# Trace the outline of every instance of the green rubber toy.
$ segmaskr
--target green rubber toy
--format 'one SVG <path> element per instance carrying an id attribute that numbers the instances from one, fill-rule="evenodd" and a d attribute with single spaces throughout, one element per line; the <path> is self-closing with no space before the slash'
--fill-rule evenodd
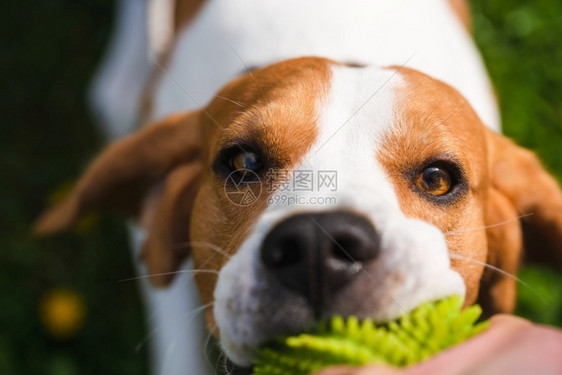
<path id="1" fill-rule="evenodd" d="M 328 366 L 337 365 L 357 366 L 377 363 L 402 367 L 417 363 L 440 351 L 476 335 L 488 326 L 488 321 L 476 323 L 482 312 L 480 306 L 474 305 L 461 311 L 464 298 L 457 296 L 452 296 L 437 302 L 423 304 L 410 313 L 394 321 L 377 326 L 369 319 L 361 321 L 354 317 L 345 318 L 334 316 L 331 321 L 322 323 L 312 332 L 279 339 L 260 349 L 254 363 L 254 375 L 307 375 Z"/>

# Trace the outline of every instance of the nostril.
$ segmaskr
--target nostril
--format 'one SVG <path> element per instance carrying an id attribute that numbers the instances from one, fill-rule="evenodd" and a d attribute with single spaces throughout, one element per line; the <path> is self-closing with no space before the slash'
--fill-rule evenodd
<path id="1" fill-rule="evenodd" d="M 352 262 L 369 262 L 377 257 L 379 250 L 379 237 L 371 224 L 365 220 L 361 219 L 355 220 L 349 219 L 338 226 L 332 228 L 332 233 L 333 243 L 330 255 L 336 259 L 341 261 Z"/>
<path id="2" fill-rule="evenodd" d="M 290 266 L 298 264 L 301 260 L 303 254 L 302 243 L 296 238 L 285 238 L 280 240 L 275 244 L 262 251 L 262 261 L 267 267 L 277 268 Z"/>
<path id="3" fill-rule="evenodd" d="M 346 235 L 341 235 L 334 238 L 331 250 L 331 255 L 336 259 L 350 263 L 356 262 L 358 259 L 352 254 L 356 254 L 358 249 L 361 245 L 360 241 L 356 238 Z"/>

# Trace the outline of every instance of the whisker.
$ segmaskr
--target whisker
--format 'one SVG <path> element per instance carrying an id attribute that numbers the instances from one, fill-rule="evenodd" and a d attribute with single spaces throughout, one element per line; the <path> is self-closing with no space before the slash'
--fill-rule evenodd
<path id="1" fill-rule="evenodd" d="M 361 266 L 360 271 L 366 273 L 369 278 L 377 284 L 377 285 L 403 313 L 406 314 L 407 312 L 394 298 L 384 287 L 381 283 L 377 281 L 373 275 Z M 310 217 L 310 220 L 340 249 L 352 262 L 356 262 L 356 261 L 347 250 L 342 247 L 317 221 Z"/>
<path id="2" fill-rule="evenodd" d="M 206 304 L 200 306 L 194 309 L 188 313 L 183 315 L 181 318 L 183 319 L 185 317 L 189 318 L 192 314 L 196 314 L 195 315 L 200 312 L 203 311 L 209 307 L 213 306 L 215 303 L 215 301 L 213 301 Z"/>
<path id="3" fill-rule="evenodd" d="M 199 307 L 191 311 L 186 315 L 179 317 L 175 317 L 177 318 L 181 318 L 182 320 L 182 324 L 186 324 L 190 322 L 190 320 L 194 318 L 199 313 L 204 310 L 208 307 L 212 306 L 215 303 L 213 302 L 206 304 Z M 135 352 L 138 352 L 143 346 L 159 329 L 160 328 L 155 328 L 148 333 L 135 347 Z M 184 318 L 187 318 L 187 320 L 183 321 Z"/>
<path id="4" fill-rule="evenodd" d="M 191 270 L 182 270 L 160 273 L 150 274 L 124 279 L 118 280 L 115 282 L 119 283 L 136 280 L 142 279 L 149 278 L 153 276 L 161 276 L 181 274 L 188 273 L 192 274 L 203 273 L 209 273 L 218 274 L 219 272 L 215 270 L 207 269 L 195 269 Z"/>
<path id="5" fill-rule="evenodd" d="M 242 108 L 246 108 L 248 107 L 247 105 L 242 103 L 228 98 L 220 95 L 214 95 L 215 98 L 218 98 L 229 102 L 238 106 Z"/>
<path id="6" fill-rule="evenodd" d="M 238 106 L 242 108 L 246 108 L 249 106 L 247 105 L 242 103 L 223 96 L 216 94 L 212 94 L 207 92 L 197 91 L 191 91 L 192 94 L 207 95 L 211 95 L 215 98 L 217 98 L 222 99 Z"/>
<path id="7" fill-rule="evenodd" d="M 523 214 L 513 218 L 500 222 L 491 225 L 469 228 L 465 228 L 457 230 L 450 231 L 444 233 L 445 236 L 452 235 L 469 232 L 488 229 L 501 226 L 518 220 L 533 215 L 533 213 L 526 213 L 528 214 Z"/>
<path id="8" fill-rule="evenodd" d="M 185 248 L 191 246 L 196 246 L 207 247 L 213 250 L 229 259 L 231 258 L 231 255 L 226 252 L 225 250 L 218 246 L 212 243 L 203 241 L 189 241 L 185 242 L 179 243 L 173 246 L 174 249 L 180 249 Z"/>
<path id="9" fill-rule="evenodd" d="M 167 298 L 165 302 L 161 304 L 151 312 L 151 314 L 146 320 L 147 324 L 151 322 L 154 318 L 158 312 L 165 308 L 181 294 L 181 292 L 195 280 L 192 278 L 185 283 L 180 285 L 180 287 L 176 289 L 172 295 Z M 210 257 L 201 264 L 202 268 L 218 254 L 214 254 Z M 155 328 L 152 334 L 158 330 L 158 328 Z M 143 345 L 141 341 L 139 349 Z M 148 337 L 143 340 L 145 343 Z"/>
<path id="10" fill-rule="evenodd" d="M 152 57 L 151 60 L 158 68 L 160 70 L 173 81 L 176 86 L 188 97 L 207 118 L 222 130 L 224 131 L 225 129 L 198 101 L 182 86 L 168 70 L 163 67 L 157 59 Z M 244 149 L 240 144 L 236 146 L 243 152 L 249 152 Z"/>
<path id="11" fill-rule="evenodd" d="M 522 280 L 516 276 L 498 267 L 492 265 L 488 263 L 481 261 L 452 252 L 450 253 L 451 258 L 469 262 L 476 264 L 481 265 L 492 270 L 521 284 L 528 288 L 531 292 L 541 299 L 542 302 L 546 305 L 550 304 L 549 303 L 546 298 L 545 298 L 534 288 L 529 284 Z"/>
<path id="12" fill-rule="evenodd" d="M 220 125 L 206 109 L 186 90 L 175 78 L 168 70 L 164 68 L 156 58 L 151 58 L 152 62 L 165 74 L 171 79 L 174 83 L 201 111 L 204 114 L 216 125 L 222 130 L 224 130 L 224 127 Z"/>
<path id="13" fill-rule="evenodd" d="M 156 316 L 157 312 L 165 308 L 166 307 L 180 295 L 179 291 L 181 291 L 185 288 L 190 285 L 190 283 L 194 282 L 194 281 L 193 277 L 185 283 L 181 285 L 180 286 L 167 300 L 155 309 L 147 319 L 147 323 L 149 323 Z M 216 256 L 216 252 L 215 254 L 204 261 L 201 265 L 201 269 Z"/>
<path id="14" fill-rule="evenodd" d="M 238 58 L 243 65 L 244 65 L 245 69 L 248 73 L 253 81 L 260 95 L 264 101 L 264 102 L 268 104 L 268 102 L 263 94 L 261 87 L 258 84 L 252 72 L 236 50 L 234 48 L 228 41 L 224 40 L 224 41 L 227 45 Z"/>

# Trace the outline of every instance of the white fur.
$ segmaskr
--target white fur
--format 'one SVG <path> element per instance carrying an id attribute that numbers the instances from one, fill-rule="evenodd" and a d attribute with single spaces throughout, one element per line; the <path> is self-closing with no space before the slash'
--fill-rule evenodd
<path id="1" fill-rule="evenodd" d="M 444 0 L 355 0 L 351 1 L 333 0 L 237 0 L 210 0 L 204 7 L 199 16 L 181 33 L 175 46 L 167 74 L 156 91 L 153 118 L 157 119 L 172 113 L 198 107 L 195 103 L 183 93 L 178 84 L 192 95 L 199 104 L 205 104 L 220 87 L 244 70 L 245 66 L 261 66 L 287 58 L 316 55 L 341 61 L 373 64 L 381 66 L 405 64 L 441 80 L 456 88 L 466 97 L 486 124 L 495 129 L 499 129 L 499 118 L 491 87 L 481 60 L 472 40 Z"/>
<path id="2" fill-rule="evenodd" d="M 90 104 L 94 113 L 108 136 L 113 139 L 124 135 L 133 130 L 137 124 L 142 94 L 144 88 L 152 67 L 148 57 L 148 48 L 146 16 L 147 18 L 146 0 L 122 0 L 117 3 L 117 24 L 107 52 L 93 80 L 89 95 Z"/>
<path id="3" fill-rule="evenodd" d="M 147 19 L 148 29 L 148 34 L 149 56 L 156 58 L 160 58 L 168 48 L 173 39 L 174 25 L 174 18 L 175 0 L 148 0 L 148 15 Z"/>
<path id="4" fill-rule="evenodd" d="M 259 259 L 261 243 L 277 222 L 302 212 L 348 209 L 358 212 L 369 218 L 381 237 L 381 246 L 376 275 L 364 270 L 363 281 L 373 285 L 373 296 L 365 296 L 365 299 L 381 300 L 377 308 L 370 312 L 370 317 L 379 321 L 393 319 L 409 311 L 425 301 L 434 300 L 455 294 L 464 296 L 465 288 L 461 275 L 450 268 L 448 251 L 444 235 L 433 225 L 405 217 L 400 209 L 392 183 L 374 157 L 383 133 L 395 123 L 395 91 L 403 82 L 398 72 L 373 67 L 361 68 L 333 67 L 329 96 L 319 104 L 318 138 L 298 169 L 307 170 L 336 170 L 338 179 L 337 190 L 323 193 L 336 197 L 336 206 L 270 205 L 259 218 L 252 233 L 222 269 L 215 290 L 215 318 L 221 333 L 221 344 L 229 358 L 241 365 L 250 365 L 258 345 L 271 338 L 261 323 L 260 314 L 268 302 L 264 295 L 272 292 L 267 289 L 266 272 Z M 299 192 L 283 191 L 275 194 L 292 194 L 306 197 L 320 192 Z"/>
<path id="5" fill-rule="evenodd" d="M 142 262 L 134 261 L 137 274 L 141 275 L 139 282 L 142 295 L 146 308 L 147 324 L 149 328 L 145 336 L 139 341 L 139 345 L 149 343 L 151 347 L 151 373 L 160 375 L 193 374 L 212 374 L 205 358 L 205 342 L 208 334 L 205 328 L 204 313 L 200 308 L 201 302 L 194 280 L 189 273 L 179 273 L 168 288 L 162 289 L 153 288 L 148 279 L 146 267 Z M 134 224 L 130 224 L 131 243 L 133 251 L 133 259 L 141 259 L 140 252 L 147 233 Z M 179 270 L 191 270 L 193 265 L 190 260 L 181 266 Z"/>

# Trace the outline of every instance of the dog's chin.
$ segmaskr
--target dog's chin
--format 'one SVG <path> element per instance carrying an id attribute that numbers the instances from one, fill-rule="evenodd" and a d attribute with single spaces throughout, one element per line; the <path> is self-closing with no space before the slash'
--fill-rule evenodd
<path id="1" fill-rule="evenodd" d="M 226 362 L 226 370 L 228 374 L 229 375 L 251 375 L 253 371 L 253 367 L 242 367 L 235 364 L 229 359 L 227 359 Z"/>

